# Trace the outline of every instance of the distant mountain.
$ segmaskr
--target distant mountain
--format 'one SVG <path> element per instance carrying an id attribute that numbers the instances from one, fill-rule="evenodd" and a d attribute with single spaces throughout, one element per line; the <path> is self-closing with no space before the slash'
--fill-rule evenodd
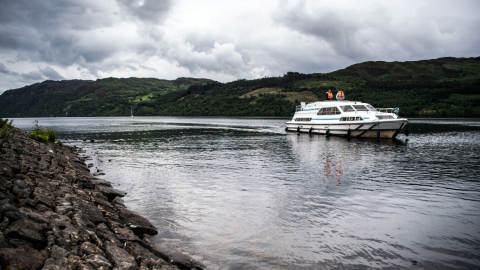
<path id="1" fill-rule="evenodd" d="M 221 83 L 207 79 L 181 78 L 172 81 L 149 78 L 111 78 L 92 81 L 75 80 L 61 81 L 48 81 L 5 92 L 0 96 L 0 117 L 92 116 L 128 116 L 132 107 L 135 115 L 231 116 L 292 116 L 296 105 L 302 101 L 309 102 L 324 99 L 325 93 L 328 89 L 336 90 L 344 89 L 347 99 L 367 102 L 377 107 L 399 107 L 402 116 L 438 117 L 480 117 L 480 58 L 449 58 L 404 62 L 364 62 L 330 73 L 303 74 L 295 72 L 289 72 L 281 77 L 269 77 L 252 80 L 239 80 L 227 83 Z"/>
<path id="2" fill-rule="evenodd" d="M 39 117 L 62 116 L 118 116 L 130 114 L 130 108 L 134 107 L 143 102 L 149 102 L 171 92 L 185 91 L 190 85 L 208 83 L 214 81 L 206 79 L 180 78 L 172 81 L 149 78 L 108 78 L 94 81 L 86 80 L 75 80 L 53 81 L 49 80 L 14 90 L 5 91 L 0 97 L 0 116 L 5 117 Z"/>

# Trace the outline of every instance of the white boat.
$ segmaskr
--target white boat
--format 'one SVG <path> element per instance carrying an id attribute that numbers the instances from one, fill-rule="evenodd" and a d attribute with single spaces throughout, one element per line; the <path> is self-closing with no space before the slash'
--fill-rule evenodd
<path id="1" fill-rule="evenodd" d="M 399 108 L 380 108 L 376 109 L 369 104 L 356 101 L 336 100 L 326 100 L 306 104 L 303 102 L 296 107 L 296 111 L 291 121 L 286 122 L 286 131 L 292 131 L 309 133 L 350 137 L 367 138 L 395 138 L 402 129 L 408 123 L 408 119 L 398 117 Z"/>

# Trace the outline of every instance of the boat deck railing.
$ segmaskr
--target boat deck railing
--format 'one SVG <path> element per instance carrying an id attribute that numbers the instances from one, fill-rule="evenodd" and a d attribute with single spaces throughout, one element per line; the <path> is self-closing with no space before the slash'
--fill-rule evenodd
<path id="1" fill-rule="evenodd" d="M 398 115 L 399 109 L 398 107 L 394 108 L 376 108 L 377 112 L 382 113 L 393 113 Z"/>

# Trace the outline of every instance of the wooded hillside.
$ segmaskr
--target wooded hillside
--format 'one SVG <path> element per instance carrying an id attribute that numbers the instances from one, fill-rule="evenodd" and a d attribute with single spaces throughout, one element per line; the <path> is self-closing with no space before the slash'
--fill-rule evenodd
<path id="1" fill-rule="evenodd" d="M 72 80 L 66 81 L 48 81 L 5 92 L 0 98 L 0 116 L 5 117 L 87 116 L 128 116 L 132 107 L 134 115 L 221 116 L 292 116 L 296 106 L 301 102 L 309 102 L 325 99 L 325 92 L 331 88 L 334 94 L 338 90 L 343 89 L 348 100 L 355 100 L 369 103 L 376 107 L 399 107 L 401 116 L 418 117 L 480 117 L 480 57 L 475 58 L 446 58 L 409 62 L 367 62 L 356 64 L 341 70 L 325 74 L 305 74 L 290 72 L 280 77 L 269 77 L 252 80 L 239 80 L 227 83 L 222 83 L 207 79 L 180 78 L 172 81 L 149 78 L 110 78 L 93 81 Z"/>

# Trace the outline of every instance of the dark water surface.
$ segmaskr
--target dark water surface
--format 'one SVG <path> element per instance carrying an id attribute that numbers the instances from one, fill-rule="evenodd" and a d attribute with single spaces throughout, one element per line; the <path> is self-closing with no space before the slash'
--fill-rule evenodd
<path id="1" fill-rule="evenodd" d="M 203 263 L 209 269 L 362 269 L 381 268 L 404 269 L 480 269 L 480 120 L 411 120 L 408 126 L 410 137 L 400 134 L 398 140 L 350 139 L 284 132 L 284 119 L 155 117 L 130 118 L 38 118 L 40 126 L 54 128 L 68 145 L 76 145 L 86 150 L 96 168 L 103 170 L 103 178 L 112 182 L 115 187 L 128 192 L 125 201 L 129 208 L 144 215 L 159 229 L 158 244 L 186 254 Z M 31 129 L 33 119 L 14 119 L 14 125 L 24 129 Z"/>

